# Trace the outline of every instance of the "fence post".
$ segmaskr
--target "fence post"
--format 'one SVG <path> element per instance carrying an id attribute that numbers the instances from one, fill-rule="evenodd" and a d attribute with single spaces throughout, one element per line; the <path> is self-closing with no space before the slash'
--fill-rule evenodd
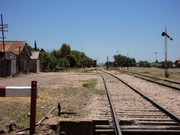
<path id="1" fill-rule="evenodd" d="M 37 92 L 37 81 L 32 81 L 31 84 L 31 105 L 30 120 L 30 135 L 34 134 L 35 133 L 36 121 L 36 106 Z"/>

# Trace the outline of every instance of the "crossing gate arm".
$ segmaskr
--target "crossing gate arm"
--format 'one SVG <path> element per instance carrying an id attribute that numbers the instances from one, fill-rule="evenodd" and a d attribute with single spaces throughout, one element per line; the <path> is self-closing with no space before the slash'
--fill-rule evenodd
<path id="1" fill-rule="evenodd" d="M 31 86 L 7 86 L 5 87 L 0 87 L 0 97 L 31 97 Z M 37 84 L 37 98 L 39 98 L 39 90 L 38 92 L 39 87 Z"/>
<path id="2" fill-rule="evenodd" d="M 36 119 L 36 99 L 39 98 L 39 94 L 38 90 L 39 86 L 37 85 L 37 81 L 32 81 L 31 84 L 31 86 L 8 86 L 4 87 L 0 86 L 0 97 L 31 97 L 31 104 L 30 115 L 31 113 L 30 118 L 30 135 L 33 135 L 35 133 Z"/>

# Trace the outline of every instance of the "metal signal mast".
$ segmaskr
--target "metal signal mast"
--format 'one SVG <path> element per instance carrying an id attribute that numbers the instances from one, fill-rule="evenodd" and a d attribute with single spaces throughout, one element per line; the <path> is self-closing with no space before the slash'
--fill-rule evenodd
<path id="1" fill-rule="evenodd" d="M 169 77 L 168 69 L 167 62 L 167 38 L 169 38 L 172 42 L 173 38 L 170 37 L 167 33 L 167 27 L 165 24 L 165 32 L 161 32 L 163 33 L 160 35 L 165 36 L 165 76 L 166 78 Z"/>

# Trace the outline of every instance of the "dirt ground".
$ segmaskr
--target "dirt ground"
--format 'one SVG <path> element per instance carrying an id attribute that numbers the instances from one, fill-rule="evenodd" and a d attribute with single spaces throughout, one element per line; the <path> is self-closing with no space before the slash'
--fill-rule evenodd
<path id="1" fill-rule="evenodd" d="M 40 73 L 22 74 L 18 77 L 0 78 L 0 86 L 30 86 L 32 81 L 37 81 L 39 86 L 39 94 L 40 96 L 37 101 L 37 122 L 48 112 L 55 106 L 59 103 L 61 104 L 61 112 L 63 112 L 60 118 L 72 120 L 81 120 L 79 119 L 88 120 L 101 119 L 99 115 L 102 110 L 108 110 L 108 104 L 103 82 L 101 77 L 92 69 L 78 69 L 73 71 L 63 72 Z M 29 126 L 30 110 L 30 97 L 15 97 L 11 98 L 5 97 L 0 97 L 0 132 L 2 128 L 8 131 L 6 125 L 14 122 L 17 126 L 16 130 Z M 117 75 L 121 78 L 121 77 L 135 87 L 141 89 L 153 98 L 163 105 L 168 103 L 177 102 L 177 107 L 175 108 L 175 112 L 179 110 L 176 109 L 179 108 L 179 91 L 178 94 L 171 90 L 167 90 L 168 92 L 164 93 L 164 87 L 160 86 L 154 86 L 154 84 L 134 78 L 119 73 L 113 72 Z M 157 74 L 163 72 L 158 72 L 159 69 L 146 69 L 134 69 L 140 72 L 151 74 Z M 37 127 L 37 134 L 44 134 L 45 131 L 48 134 L 55 134 L 52 130 L 48 130 L 45 126 L 41 127 Z M 172 72 L 176 75 L 172 77 L 175 80 L 179 80 L 179 70 L 175 70 L 175 74 L 173 70 Z M 58 111 L 57 113 L 57 109 L 52 113 L 56 118 Z M 165 99 L 161 97 L 166 97 L 172 95 L 170 98 Z M 112 81 L 109 85 L 114 85 Z M 173 104 L 168 104 L 167 108 Z M 155 87 L 157 91 L 154 90 Z M 160 94 L 162 93 L 167 95 Z"/>
<path id="2" fill-rule="evenodd" d="M 37 101 L 37 122 L 54 106 L 56 106 L 59 102 L 61 105 L 61 111 L 65 113 L 60 117 L 75 119 L 81 119 L 79 118 L 88 119 L 96 119 L 97 115 L 97 107 L 99 103 L 97 99 L 105 95 L 103 85 L 101 86 L 99 82 L 101 79 L 99 75 L 94 71 L 86 70 L 88 69 L 82 70 L 81 69 L 74 71 L 66 72 L 46 73 L 42 73 L 34 74 L 36 73 L 27 74 L 23 74 L 17 77 L 10 77 L 6 79 L 0 78 L 0 86 L 30 86 L 32 81 L 37 81 L 39 86 L 39 94 L 40 96 Z M 6 129 L 7 131 L 6 125 L 14 122 L 19 129 L 25 127 L 29 126 L 30 98 L 28 97 L 0 97 L 0 129 Z M 57 116 L 57 109 L 52 113 Z"/>

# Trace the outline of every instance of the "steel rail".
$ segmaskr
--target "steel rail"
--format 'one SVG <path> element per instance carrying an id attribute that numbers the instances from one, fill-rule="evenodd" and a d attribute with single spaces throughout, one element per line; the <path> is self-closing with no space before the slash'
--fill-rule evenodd
<path id="1" fill-rule="evenodd" d="M 164 86 L 177 90 L 180 90 L 180 88 L 166 84 L 159 82 L 151 80 L 138 76 L 134 75 L 136 77 L 150 82 L 158 84 Z"/>
<path id="2" fill-rule="evenodd" d="M 138 73 L 134 73 L 130 71 L 131 73 L 143 76 L 148 77 L 154 79 L 156 79 L 168 82 L 176 84 L 180 84 L 180 82 L 169 80 L 156 77 L 151 76 Z"/>
<path id="3" fill-rule="evenodd" d="M 144 80 L 149 81 L 153 83 L 154 83 L 164 86 L 177 90 L 180 90 L 180 88 L 166 84 L 159 82 L 147 79 L 143 77 L 139 77 L 142 76 L 143 76 L 151 78 L 160 80 L 173 83 L 178 84 L 180 84 L 179 82 L 172 81 L 164 79 L 154 77 L 150 76 L 137 73 L 134 73 L 130 71 L 125 71 L 121 70 L 121 71 L 126 72 L 133 73 L 131 74 L 135 74 L 137 75 L 133 75 L 136 77 Z M 138 75 L 140 76 L 135 76 Z"/>
<path id="4" fill-rule="evenodd" d="M 102 77 L 104 84 L 108 99 L 110 106 L 111 112 L 113 119 L 114 126 L 115 130 L 115 134 L 118 135 L 122 135 L 122 134 L 119 123 L 115 110 L 114 106 L 112 102 L 112 100 L 110 96 L 110 94 L 107 87 L 106 82 L 103 76 L 104 75 L 102 75 L 96 70 L 97 73 Z"/>
<path id="5" fill-rule="evenodd" d="M 112 76 L 120 81 L 130 88 L 144 98 L 150 102 L 155 106 L 158 108 L 173 119 L 175 121 L 179 124 L 180 124 L 180 118 L 174 114 L 163 107 L 148 97 L 144 94 L 137 90 L 131 86 L 129 84 L 118 77 L 108 72 L 102 70 L 103 72 L 108 74 Z"/>

